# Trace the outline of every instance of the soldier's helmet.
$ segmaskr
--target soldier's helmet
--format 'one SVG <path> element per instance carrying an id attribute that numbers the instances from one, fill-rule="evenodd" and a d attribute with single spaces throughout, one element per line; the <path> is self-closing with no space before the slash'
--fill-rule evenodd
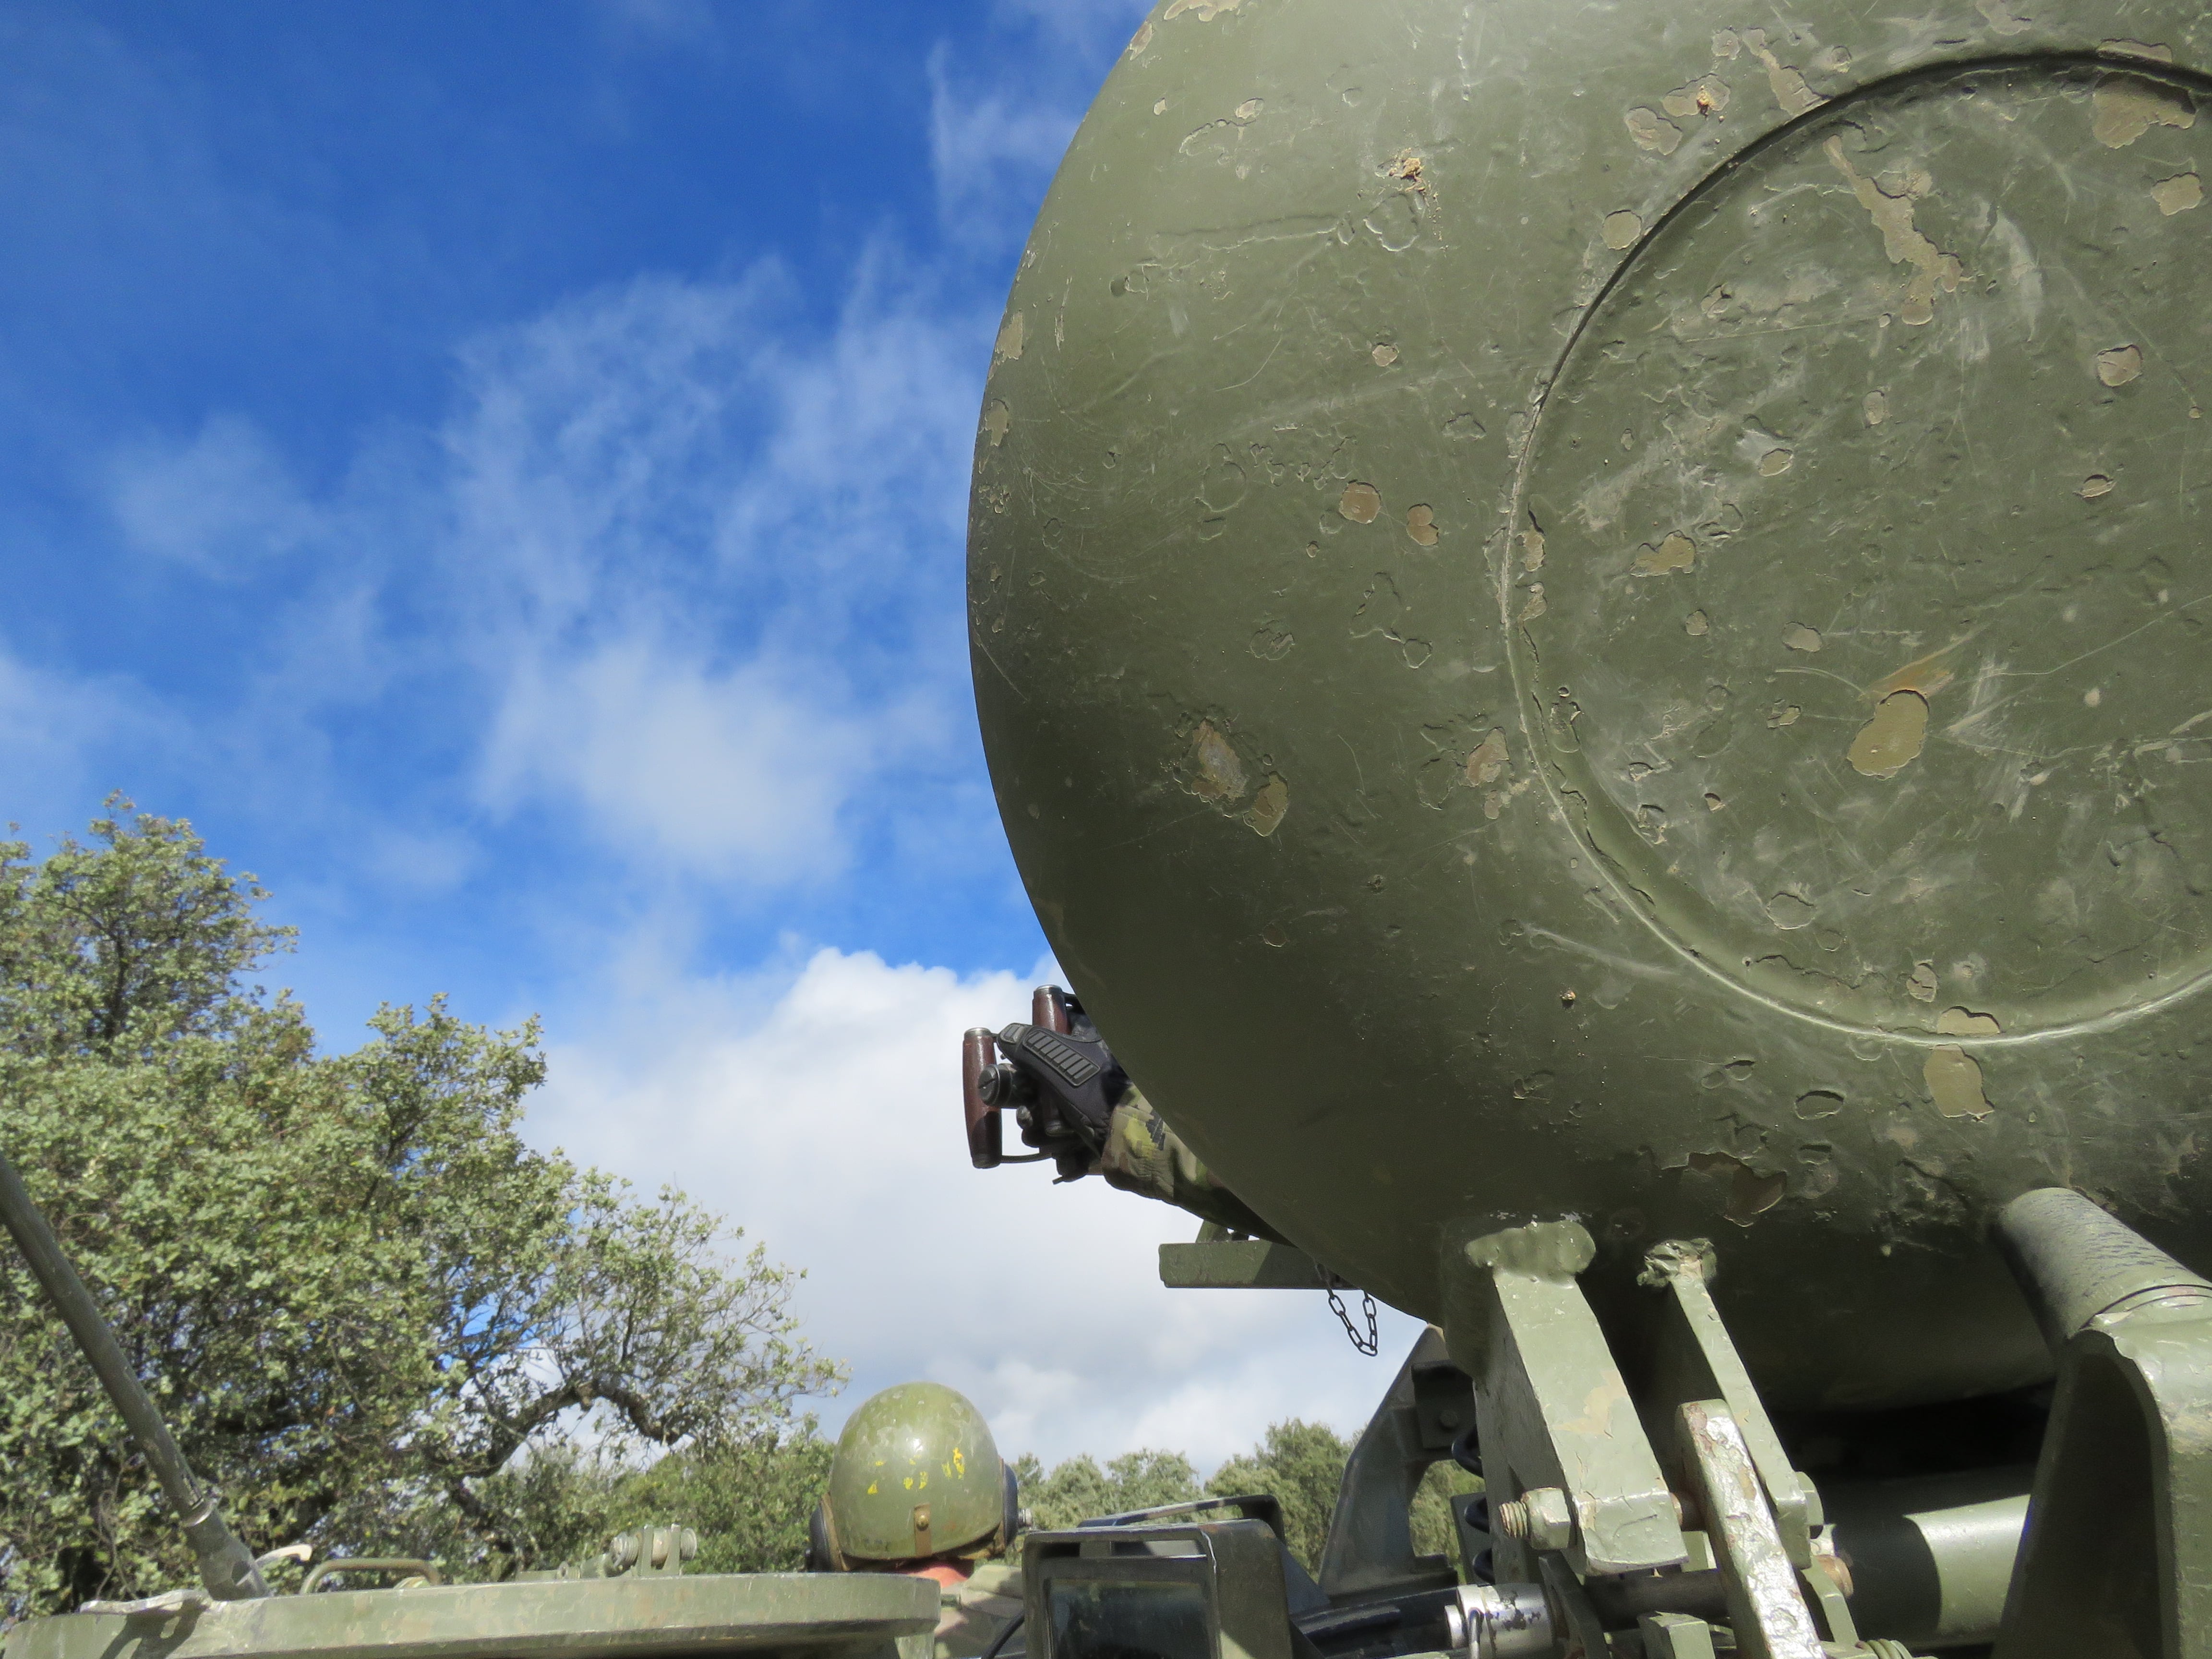
<path id="1" fill-rule="evenodd" d="M 1018 1526 L 1018 1487 L 981 1414 L 964 1395 L 939 1383 L 920 1382 L 895 1385 L 872 1396 L 855 1410 L 841 1435 L 831 1468 L 828 1493 L 815 1512 L 810 1536 L 809 1566 L 818 1571 L 882 1570 L 889 1565 L 949 1556 L 977 1557 L 1001 1553 L 1011 1542 Z"/>

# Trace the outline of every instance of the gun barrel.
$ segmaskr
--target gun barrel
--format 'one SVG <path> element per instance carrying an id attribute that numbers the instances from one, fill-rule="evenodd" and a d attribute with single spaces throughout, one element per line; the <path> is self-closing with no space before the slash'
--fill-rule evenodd
<path id="1" fill-rule="evenodd" d="M 13 1163 L 0 1152 L 0 1216 L 30 1267 L 56 1307 L 154 1470 L 167 1498 L 179 1511 L 208 1591 L 218 1600 L 241 1600 L 270 1594 L 256 1564 L 222 1517 L 213 1491 L 199 1482 L 44 1217 L 36 1206 Z"/>

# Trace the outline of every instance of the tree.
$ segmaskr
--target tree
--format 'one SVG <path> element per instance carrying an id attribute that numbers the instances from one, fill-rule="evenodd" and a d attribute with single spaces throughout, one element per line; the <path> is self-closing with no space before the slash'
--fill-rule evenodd
<path id="1" fill-rule="evenodd" d="M 787 1304 L 794 1276 L 757 1248 L 732 1260 L 738 1234 L 672 1189 L 650 1200 L 522 1138 L 524 1101 L 544 1075 L 535 1024 L 501 1032 L 463 1023 L 436 998 L 424 1010 L 386 1006 L 362 1049 L 325 1056 L 296 1002 L 245 982 L 291 935 L 259 920 L 260 888 L 208 855 L 188 825 L 111 806 L 84 845 L 68 840 L 40 863 L 19 842 L 0 847 L 0 1135 L 202 1476 L 220 1485 L 234 1525 L 255 1550 L 304 1539 L 343 1550 L 410 1553 L 434 1543 L 451 1568 L 500 1577 L 568 1548 L 586 1461 L 621 1472 L 672 1445 L 699 1468 L 810 1443 L 793 1401 L 836 1385 L 842 1373 L 800 1340 Z M 0 1265 L 0 1453 L 12 1474 L 0 1500 L 0 1583 L 15 1614 L 188 1581 L 191 1564 L 148 1471 L 35 1285 L 9 1252 Z"/>
<path id="2" fill-rule="evenodd" d="M 1103 1469 L 1087 1454 L 1063 1462 L 1047 1472 L 1034 1454 L 1024 1454 L 1014 1465 L 1024 1506 L 1037 1528 L 1066 1528 L 1094 1516 L 1192 1500 L 1202 1495 L 1194 1468 L 1183 1454 L 1142 1449 L 1111 1459 Z"/>
<path id="3" fill-rule="evenodd" d="M 1201 1488 L 1191 1463 L 1181 1454 L 1149 1449 L 1125 1454 L 1101 1468 L 1085 1455 L 1047 1469 L 1034 1455 L 1024 1454 L 1015 1465 L 1025 1505 L 1039 1528 L 1065 1528 L 1097 1516 L 1212 1496 L 1273 1495 L 1280 1504 L 1288 1547 L 1310 1571 L 1316 1571 L 1352 1448 L 1328 1426 L 1293 1419 L 1270 1425 L 1257 1446 L 1224 1462 Z M 1481 1480 L 1446 1462 L 1431 1467 L 1417 1490 L 1408 1515 L 1415 1551 L 1457 1559 L 1456 1535 L 1449 1505 L 1450 1496 L 1482 1490 Z"/>
<path id="4" fill-rule="evenodd" d="M 1209 1492 L 1221 1496 L 1271 1492 L 1281 1505 L 1285 1537 L 1291 1553 L 1311 1571 L 1316 1568 L 1349 1452 L 1349 1445 L 1328 1426 L 1293 1419 L 1270 1425 L 1255 1449 L 1224 1462 L 1207 1483 Z"/>

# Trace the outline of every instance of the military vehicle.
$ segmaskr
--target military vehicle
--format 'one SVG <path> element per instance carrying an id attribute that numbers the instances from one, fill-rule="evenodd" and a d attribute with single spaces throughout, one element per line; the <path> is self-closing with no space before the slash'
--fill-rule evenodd
<path id="1" fill-rule="evenodd" d="M 1267 1230 L 1169 1249 L 1176 1283 L 1354 1286 L 1432 1323 L 1349 1474 L 1318 1587 L 1336 1609 L 1467 1580 L 1453 1629 L 1476 1652 L 1838 1655 L 1985 1647 L 2003 1657 L 2212 1654 L 2212 1189 L 2202 1114 L 2212 1056 L 2198 1034 L 2212 945 L 2212 569 L 2204 560 L 2212 474 L 2212 12 L 2177 0 L 1167 0 L 1136 30 L 1072 144 L 1018 267 L 979 413 L 968 578 L 975 690 L 997 799 L 1018 864 L 1084 1018 L 969 1034 L 966 1110 L 976 1162 L 1003 1157 L 1002 1113 L 1066 1174 L 1096 1145 L 1098 1077 L 1118 1066 Z M 1369 1519 L 1414 1462 L 1449 1454 L 1442 1399 L 1473 1413 L 1490 1540 L 1452 1571 L 1407 1559 Z M 1032 1571 L 1032 1652 L 1151 1651 L 1068 1581 L 1066 1610 Z M 1121 1597 L 1130 1621 L 1212 1602 L 1228 1631 L 1231 1560 L 1177 1534 L 1182 1589 Z"/>

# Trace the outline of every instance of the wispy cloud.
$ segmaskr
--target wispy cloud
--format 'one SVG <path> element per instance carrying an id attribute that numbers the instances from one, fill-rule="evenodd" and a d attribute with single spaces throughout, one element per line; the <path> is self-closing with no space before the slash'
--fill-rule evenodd
<path id="1" fill-rule="evenodd" d="M 9 815 L 40 828 L 66 822 L 111 786 L 96 770 L 101 749 L 121 738 L 190 747 L 190 737 L 143 688 L 124 676 L 63 673 L 25 661 L 0 641 L 0 778 L 5 778 Z"/>
<path id="2" fill-rule="evenodd" d="M 567 799 L 634 859 L 759 888 L 842 868 L 856 803 L 890 797 L 863 787 L 941 757 L 961 691 L 957 567 L 981 319 L 933 313 L 869 261 L 835 330 L 811 341 L 794 328 L 795 297 L 772 268 L 734 282 L 641 281 L 471 344 L 465 353 L 467 401 L 445 432 L 453 523 L 441 575 L 471 623 L 464 646 L 490 686 L 494 711 L 483 744 L 483 798 L 495 809 Z"/>
<path id="3" fill-rule="evenodd" d="M 125 447 L 111 456 L 107 467 L 108 495 L 117 524 L 131 547 L 216 577 L 241 577 L 266 559 L 295 551 L 321 534 L 325 523 L 267 438 L 253 424 L 234 416 L 211 416 L 194 435 L 180 443 L 150 438 Z"/>

